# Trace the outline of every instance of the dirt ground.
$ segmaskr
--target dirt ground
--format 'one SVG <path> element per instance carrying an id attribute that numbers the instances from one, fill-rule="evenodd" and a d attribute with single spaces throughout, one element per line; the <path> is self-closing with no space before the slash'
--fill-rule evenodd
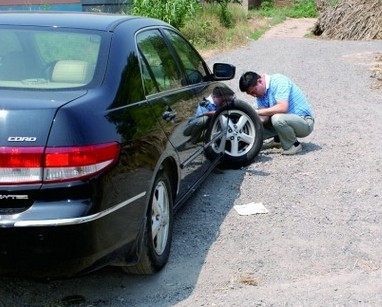
<path id="1" fill-rule="evenodd" d="M 301 140 L 304 152 L 294 156 L 283 156 L 275 150 L 262 151 L 252 165 L 238 170 L 228 170 L 221 174 L 212 174 L 176 217 L 172 250 L 168 265 L 159 273 L 153 276 L 128 276 L 117 268 L 109 267 L 86 276 L 67 280 L 38 281 L 20 278 L 0 278 L 0 307 L 51 307 L 78 306 L 82 307 L 167 306 L 189 307 L 200 306 L 347 306 L 382 306 L 382 147 L 380 139 L 382 128 L 382 89 L 373 87 L 377 80 L 371 76 L 375 60 L 382 53 L 382 41 L 329 41 L 304 37 L 315 20 L 288 20 L 268 31 L 259 41 L 250 42 L 248 46 L 208 57 L 207 62 L 228 62 L 237 66 L 237 77 L 228 84 L 237 91 L 238 97 L 252 103 L 251 98 L 238 91 L 238 77 L 248 69 L 263 73 L 283 73 L 289 76 L 302 88 L 311 104 L 316 118 L 313 134 Z M 263 203 L 269 213 L 242 216 L 237 213 L 233 206 L 253 203 Z"/>
<path id="2" fill-rule="evenodd" d="M 279 39 L 302 38 L 311 35 L 310 31 L 314 26 L 317 20 L 318 19 L 312 18 L 306 18 L 296 19 L 290 18 L 282 23 L 274 26 L 265 33 L 260 39 Z"/>

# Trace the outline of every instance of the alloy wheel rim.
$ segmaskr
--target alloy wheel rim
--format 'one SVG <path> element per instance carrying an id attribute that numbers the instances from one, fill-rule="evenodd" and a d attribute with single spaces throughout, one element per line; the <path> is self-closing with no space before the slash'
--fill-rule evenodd
<path id="1" fill-rule="evenodd" d="M 169 197 L 167 188 L 164 182 L 160 181 L 156 186 L 152 202 L 152 215 L 151 219 L 152 227 L 151 226 L 153 245 L 157 254 L 160 255 L 165 251 L 167 245 L 169 230 Z"/>

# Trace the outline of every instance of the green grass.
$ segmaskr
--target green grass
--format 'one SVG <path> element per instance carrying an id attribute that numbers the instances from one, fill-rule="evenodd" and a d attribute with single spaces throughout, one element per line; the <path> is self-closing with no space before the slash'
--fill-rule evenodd
<path id="1" fill-rule="evenodd" d="M 302 18 L 317 17 L 317 13 L 314 0 L 294 0 L 292 6 L 286 7 L 275 7 L 272 0 L 264 0 L 261 6 L 261 9 L 257 10 L 252 10 L 251 12 L 256 15 L 267 17 L 273 17 L 288 18 Z"/>
<path id="2" fill-rule="evenodd" d="M 250 38 L 254 40 L 258 40 L 268 29 L 268 26 L 266 29 L 265 27 L 259 30 L 257 30 L 250 35 Z"/>

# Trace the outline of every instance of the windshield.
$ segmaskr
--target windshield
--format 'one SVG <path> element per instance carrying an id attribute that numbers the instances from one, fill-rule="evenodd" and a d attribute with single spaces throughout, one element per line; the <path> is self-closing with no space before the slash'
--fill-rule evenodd
<path id="1" fill-rule="evenodd" d="M 87 85 L 92 81 L 100 52 L 101 38 L 99 34 L 91 32 L 75 32 L 59 30 L 50 28 L 46 30 L 37 29 L 20 29 L 0 28 L 0 87 L 40 89 L 57 89 L 81 87 Z"/>

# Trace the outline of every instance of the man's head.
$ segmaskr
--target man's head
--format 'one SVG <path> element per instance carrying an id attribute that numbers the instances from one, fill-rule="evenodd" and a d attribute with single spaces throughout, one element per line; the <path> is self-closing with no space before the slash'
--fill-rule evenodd
<path id="1" fill-rule="evenodd" d="M 252 96 L 261 98 L 265 95 L 266 89 L 265 79 L 258 74 L 254 72 L 250 71 L 248 71 L 241 76 L 239 82 L 239 87 L 242 92 L 246 92 L 247 94 Z"/>
<path id="2" fill-rule="evenodd" d="M 212 98 L 215 104 L 220 107 L 234 99 L 235 94 L 230 88 L 226 87 L 215 87 L 213 90 L 212 94 Z"/>

